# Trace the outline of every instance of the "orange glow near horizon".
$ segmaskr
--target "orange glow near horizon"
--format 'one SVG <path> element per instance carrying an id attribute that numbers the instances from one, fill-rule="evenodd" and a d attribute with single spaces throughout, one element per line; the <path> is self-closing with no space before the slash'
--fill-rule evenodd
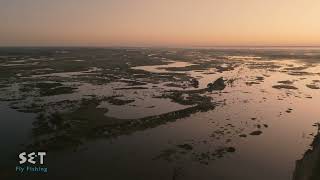
<path id="1" fill-rule="evenodd" d="M 69 0 L 1 0 L 0 5 L 0 46 L 49 46 L 54 45 L 99 46 L 253 46 L 257 45 L 274 46 L 315 46 L 320 45 L 320 0 L 314 0 L 202 0 L 196 1 L 188 0 Z"/>

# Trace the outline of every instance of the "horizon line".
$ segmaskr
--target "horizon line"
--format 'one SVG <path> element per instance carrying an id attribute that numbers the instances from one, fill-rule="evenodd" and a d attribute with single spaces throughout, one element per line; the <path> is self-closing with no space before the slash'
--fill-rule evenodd
<path id="1" fill-rule="evenodd" d="M 23 46 L 17 45 L 12 45 L 8 46 L 4 45 L 0 45 L 0 48 L 179 48 L 184 48 L 188 49 L 188 48 L 192 49 L 199 48 L 231 48 L 229 49 L 238 48 L 320 48 L 320 45 L 212 45 L 214 46 L 208 45 L 204 45 L 184 46 L 174 46 L 154 45 L 139 46 L 129 45 L 118 45 L 120 46 L 113 45 L 107 46 L 109 45 L 29 45 L 21 45 Z"/>

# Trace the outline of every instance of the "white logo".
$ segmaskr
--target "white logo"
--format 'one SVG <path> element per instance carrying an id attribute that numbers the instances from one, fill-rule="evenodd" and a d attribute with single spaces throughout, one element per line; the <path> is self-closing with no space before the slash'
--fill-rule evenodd
<path id="1" fill-rule="evenodd" d="M 32 152 L 28 154 L 25 152 L 23 152 L 19 154 L 20 161 L 19 162 L 20 164 L 24 164 L 24 163 L 28 162 L 32 164 L 36 164 L 38 159 L 37 157 L 39 157 L 39 163 L 42 164 L 44 163 L 44 157 L 46 154 L 46 152 L 37 152 L 39 153 Z"/>

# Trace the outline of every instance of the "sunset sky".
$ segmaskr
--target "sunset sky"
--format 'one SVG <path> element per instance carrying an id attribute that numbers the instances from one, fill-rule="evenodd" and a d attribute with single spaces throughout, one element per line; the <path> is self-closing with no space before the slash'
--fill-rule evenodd
<path id="1" fill-rule="evenodd" d="M 313 46 L 320 45 L 320 0 L 196 0 L 75 0 L 0 0 L 0 46 L 133 46 L 257 46 Z"/>

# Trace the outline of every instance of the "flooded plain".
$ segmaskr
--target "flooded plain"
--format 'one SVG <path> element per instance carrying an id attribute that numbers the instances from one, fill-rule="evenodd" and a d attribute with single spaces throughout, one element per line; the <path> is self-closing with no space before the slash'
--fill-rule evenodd
<path id="1" fill-rule="evenodd" d="M 318 154 L 318 141 L 320 89 L 320 50 L 316 49 L 158 49 L 138 48 L 118 49 L 96 48 L 0 48 L 0 99 L 1 149 L 0 178 L 15 179 L 25 178 L 56 179 L 65 177 L 81 179 L 162 179 L 176 179 L 263 180 L 284 180 L 317 179 L 320 165 Z M 48 155 L 45 165 L 49 169 L 47 174 L 16 174 L 15 167 L 18 163 L 18 154 L 23 151 L 33 152 L 39 150 L 46 151 Z"/>

